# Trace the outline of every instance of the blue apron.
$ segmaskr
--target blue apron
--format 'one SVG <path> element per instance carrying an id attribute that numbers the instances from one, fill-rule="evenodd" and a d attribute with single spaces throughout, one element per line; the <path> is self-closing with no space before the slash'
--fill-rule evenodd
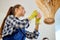
<path id="1" fill-rule="evenodd" d="M 13 35 L 8 35 L 4 37 L 3 36 L 3 40 L 25 40 L 25 36 L 26 38 L 25 33 L 25 29 L 23 29 L 17 28 L 19 29 L 15 29 L 17 30 L 11 34 Z"/>

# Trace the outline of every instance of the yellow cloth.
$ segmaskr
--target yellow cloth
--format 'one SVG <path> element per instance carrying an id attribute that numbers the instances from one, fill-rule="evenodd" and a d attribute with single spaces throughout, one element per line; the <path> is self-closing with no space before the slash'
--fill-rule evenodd
<path id="1" fill-rule="evenodd" d="M 31 20 L 36 17 L 38 13 L 37 10 L 34 10 L 30 16 L 28 18 Z"/>
<path id="2" fill-rule="evenodd" d="M 41 18 L 35 18 L 35 23 L 38 24 L 40 23 Z"/>

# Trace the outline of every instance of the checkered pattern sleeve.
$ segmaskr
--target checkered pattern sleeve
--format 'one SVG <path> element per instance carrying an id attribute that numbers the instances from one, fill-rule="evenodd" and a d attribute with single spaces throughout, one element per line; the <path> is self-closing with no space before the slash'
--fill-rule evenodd
<path id="1" fill-rule="evenodd" d="M 8 19 L 6 19 L 10 21 L 12 26 L 20 27 L 21 28 L 28 27 L 29 25 L 29 20 L 27 19 L 19 20 L 16 16 L 15 18 L 12 14 L 9 18 L 8 16 Z"/>
<path id="2" fill-rule="evenodd" d="M 35 30 L 36 31 L 32 32 L 26 31 L 26 37 L 29 39 L 34 39 L 32 38 L 37 39 L 39 35 L 39 32 Z"/>
<path id="3" fill-rule="evenodd" d="M 20 20 L 12 15 L 8 16 L 5 22 L 4 29 L 3 30 L 3 34 L 2 32 L 3 36 L 9 35 L 13 33 L 13 30 L 14 32 L 16 28 L 21 27 L 19 28 L 24 28 L 29 26 L 29 22 L 28 19 L 26 19 Z"/>

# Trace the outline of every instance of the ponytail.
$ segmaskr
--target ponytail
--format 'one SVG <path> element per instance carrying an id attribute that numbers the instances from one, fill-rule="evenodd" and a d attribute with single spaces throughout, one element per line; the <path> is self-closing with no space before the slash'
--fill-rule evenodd
<path id="1" fill-rule="evenodd" d="M 12 10 L 13 12 L 13 7 L 10 7 L 8 11 L 6 16 L 3 21 L 0 29 L 0 36 L 2 36 L 2 31 L 4 27 L 5 21 L 9 15 L 12 15 L 13 14 Z"/>

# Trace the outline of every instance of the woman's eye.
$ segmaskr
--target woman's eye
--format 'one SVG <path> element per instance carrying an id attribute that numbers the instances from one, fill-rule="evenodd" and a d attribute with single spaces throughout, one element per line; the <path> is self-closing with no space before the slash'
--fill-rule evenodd
<path id="1" fill-rule="evenodd" d="M 22 9 L 24 9 L 23 6 Z"/>

